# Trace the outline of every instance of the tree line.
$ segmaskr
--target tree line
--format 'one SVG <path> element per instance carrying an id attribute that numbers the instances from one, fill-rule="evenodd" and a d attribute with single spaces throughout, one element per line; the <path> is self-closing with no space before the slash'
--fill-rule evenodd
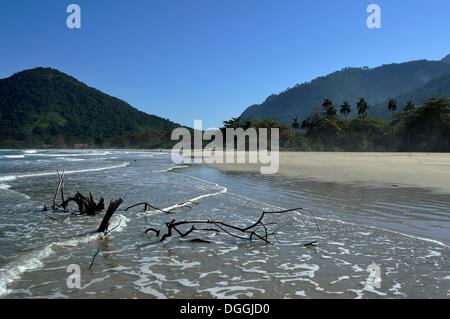
<path id="1" fill-rule="evenodd" d="M 435 97 L 431 98 L 421 106 L 417 107 L 410 101 L 404 105 L 400 105 L 392 98 L 385 107 L 391 112 L 391 120 L 368 117 L 367 111 L 370 107 L 365 98 L 361 97 L 355 104 L 357 116 L 349 118 L 349 115 L 352 111 L 352 106 L 349 101 L 344 101 L 337 107 L 330 98 L 325 98 L 321 106 L 321 111 L 312 113 L 300 123 L 298 118 L 294 117 L 290 125 L 278 123 L 274 117 L 255 121 L 251 119 L 233 118 L 224 122 L 224 128 L 267 128 L 278 127 L 280 131 L 280 148 L 287 150 L 312 151 L 406 151 L 429 152 L 450 152 L 450 100 L 445 97 Z"/>

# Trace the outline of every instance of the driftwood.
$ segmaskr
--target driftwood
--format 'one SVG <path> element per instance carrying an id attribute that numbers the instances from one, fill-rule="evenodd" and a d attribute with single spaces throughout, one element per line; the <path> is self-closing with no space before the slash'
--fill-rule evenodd
<path id="1" fill-rule="evenodd" d="M 67 208 L 70 202 L 74 202 L 77 204 L 79 212 L 74 214 L 81 215 L 94 216 L 105 209 L 105 201 L 102 196 L 98 202 L 96 202 L 91 192 L 89 196 L 85 196 L 78 191 L 75 196 L 70 197 L 66 200 L 64 196 L 64 180 L 65 170 L 61 165 L 57 167 L 58 180 L 58 184 L 53 199 L 51 208 L 55 211 L 62 209 L 64 212 L 68 212 Z M 112 217 L 124 200 L 121 197 L 120 199 L 111 201 L 105 214 L 96 232 L 99 233 L 103 233 L 103 239 L 113 230 L 120 226 L 120 220 L 118 225 L 109 230 L 109 224 Z M 100 244 L 91 262 L 89 269 L 91 269 L 94 263 L 96 257 L 99 253 L 101 249 Z M 61 222 L 61 220 L 46 214 L 45 218 L 55 221 Z M 61 195 L 61 204 L 56 203 L 59 192 Z M 49 210 L 48 206 L 44 203 L 43 211 L 45 212 Z M 149 207 L 155 208 L 154 207 L 146 203 L 145 210 Z M 133 206 L 134 207 L 142 204 L 138 204 Z"/>
<path id="2" fill-rule="evenodd" d="M 56 210 L 59 205 L 57 205 L 56 201 L 58 193 L 62 192 L 61 193 L 62 199 L 62 205 L 63 209 L 65 209 L 64 198 L 64 176 L 65 172 L 63 167 L 58 165 L 57 172 L 59 180 L 55 194 L 53 199 L 52 208 L 54 210 Z M 60 167 L 62 171 L 60 173 Z"/>
<path id="3" fill-rule="evenodd" d="M 188 220 L 178 221 L 174 218 L 169 222 L 164 222 L 168 232 L 163 234 L 159 242 L 162 242 L 176 233 L 183 238 L 195 232 L 205 232 L 224 233 L 233 237 L 248 241 L 259 240 L 270 244 L 269 238 L 273 235 L 276 239 L 276 233 L 280 228 L 273 230 L 269 230 L 274 223 L 268 223 L 263 220 L 268 215 L 281 214 L 302 211 L 308 211 L 314 220 L 318 231 L 321 232 L 318 223 L 311 210 L 303 208 L 296 208 L 279 211 L 263 212 L 257 221 L 252 224 L 245 227 L 233 225 L 221 220 Z M 79 211 L 78 215 L 82 215 L 93 216 L 97 213 L 105 209 L 105 202 L 102 196 L 97 203 L 94 199 L 93 195 L 85 196 L 78 191 L 75 196 L 65 199 L 64 194 L 64 178 L 65 172 L 63 166 L 58 166 L 57 172 L 59 181 L 53 198 L 52 209 L 55 211 L 61 209 L 66 212 L 69 204 L 72 201 L 76 203 Z M 102 238 L 104 238 L 112 231 L 120 226 L 120 222 L 113 229 L 109 229 L 110 220 L 124 200 L 120 199 L 111 201 L 105 214 L 96 232 L 103 233 Z M 174 208 L 169 210 L 165 210 L 154 206 L 146 202 L 135 204 L 124 209 L 125 211 L 138 206 L 143 206 L 143 211 L 147 211 L 150 208 L 168 214 L 175 214 L 175 209 L 182 208 L 193 208 L 189 204 L 198 204 L 192 201 L 187 201 L 173 206 Z M 148 228 L 145 233 L 153 232 L 158 238 L 161 234 L 160 230 L 153 228 Z M 89 269 L 94 265 L 95 258 L 100 253 L 101 249 L 100 244 L 92 259 Z M 209 243 L 209 241 L 197 238 L 190 241 L 194 242 Z M 305 247 L 310 247 L 317 243 L 315 241 L 304 244 Z M 57 221 L 61 220 L 46 214 L 47 219 Z M 59 193 L 61 193 L 61 204 L 57 204 L 57 198 Z M 44 205 L 43 211 L 48 211 L 48 206 Z"/>
<path id="4" fill-rule="evenodd" d="M 47 215 L 45 215 L 45 218 L 49 219 L 54 221 L 61 222 L 61 220 L 57 218 Z"/>
<path id="5" fill-rule="evenodd" d="M 296 208 L 282 211 L 263 212 L 256 222 L 246 227 L 241 227 L 230 224 L 220 220 L 191 220 L 177 221 L 173 218 L 171 222 L 166 222 L 167 232 L 161 237 L 160 242 L 162 242 L 173 235 L 173 230 L 182 237 L 186 237 L 187 236 L 195 231 L 212 232 L 218 233 L 223 232 L 230 236 L 245 240 L 260 240 L 270 244 L 269 236 L 275 235 L 278 230 L 272 231 L 268 231 L 268 226 L 274 223 L 264 223 L 264 216 L 271 214 L 282 214 L 305 209 L 301 208 Z M 161 231 L 153 228 L 148 228 L 144 233 L 152 232 L 159 236 Z M 181 230 L 180 227 L 186 225 L 191 227 L 186 230 Z M 199 225 L 211 225 L 212 227 L 201 228 Z M 317 222 L 314 217 L 318 231 L 320 232 Z M 313 243 L 309 243 L 310 246 Z"/>
<path id="6" fill-rule="evenodd" d="M 155 210 L 162 211 L 160 212 L 168 213 L 172 211 L 166 211 L 162 209 L 155 207 L 150 204 L 146 202 L 141 202 L 143 203 L 138 203 L 128 207 L 123 210 L 126 211 L 127 211 L 132 208 L 139 206 L 144 206 L 143 210 L 142 210 L 143 212 L 147 211 L 149 207 Z"/>
<path id="7" fill-rule="evenodd" d="M 113 201 L 111 201 L 103 219 L 97 231 L 98 232 L 107 232 L 108 230 L 109 224 L 109 220 L 110 220 L 112 216 L 116 211 L 123 201 L 123 200 L 121 197 L 120 199 Z"/>
<path id="8" fill-rule="evenodd" d="M 91 193 L 89 193 L 89 197 L 82 195 L 79 191 L 75 196 L 71 197 L 60 206 L 62 206 L 67 207 L 69 202 L 73 201 L 77 204 L 79 209 L 79 213 L 82 215 L 94 216 L 97 212 L 103 211 L 105 207 L 104 203 L 104 199 L 102 196 L 97 204 L 95 201 Z"/>
<path id="9" fill-rule="evenodd" d="M 78 191 L 76 195 L 65 200 L 64 193 L 64 181 L 65 171 L 63 166 L 59 165 L 57 169 L 58 179 L 58 183 L 53 199 L 51 208 L 55 211 L 61 209 L 66 212 L 69 202 L 74 201 L 78 206 L 80 215 L 84 215 L 93 216 L 98 212 L 103 211 L 105 207 L 104 200 L 101 196 L 99 203 L 96 203 L 91 193 L 89 193 L 89 197 L 84 196 Z M 61 195 L 61 204 L 57 204 L 57 199 L 59 192 Z M 45 204 L 42 211 L 48 211 L 48 206 Z"/>
<path id="10" fill-rule="evenodd" d="M 114 229 L 108 230 L 109 222 L 110 219 L 114 213 L 123 201 L 123 199 L 120 199 L 115 201 L 111 201 L 111 202 L 105 215 L 97 232 L 104 232 L 102 240 L 103 239 L 112 231 L 118 227 L 120 226 L 121 221 L 119 221 L 118 225 L 113 228 Z M 92 267 L 94 265 L 95 259 L 99 253 L 101 249 L 101 247 L 100 242 L 98 248 L 91 261 L 89 268 L 90 271 Z"/>

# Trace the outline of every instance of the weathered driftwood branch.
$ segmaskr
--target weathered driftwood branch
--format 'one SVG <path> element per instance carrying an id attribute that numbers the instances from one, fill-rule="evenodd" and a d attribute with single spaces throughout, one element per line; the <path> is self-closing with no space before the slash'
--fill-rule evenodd
<path id="1" fill-rule="evenodd" d="M 57 187 L 53 200 L 52 205 L 52 209 L 55 210 L 56 210 L 59 205 L 57 205 L 56 200 L 59 192 L 60 193 L 61 191 L 63 207 L 65 210 L 64 203 L 64 190 L 63 192 L 64 186 L 64 176 L 65 172 L 63 167 L 60 165 L 59 167 L 58 165 L 57 172 L 59 181 Z M 60 172 L 60 167 L 62 170 L 62 172 Z"/>
<path id="2" fill-rule="evenodd" d="M 111 201 L 103 219 L 97 231 L 98 232 L 107 232 L 108 230 L 109 224 L 109 220 L 110 220 L 112 216 L 116 211 L 123 201 L 123 199 L 121 198 L 115 201 Z"/>
<path id="3" fill-rule="evenodd" d="M 176 221 L 174 218 L 171 222 L 166 222 L 167 231 L 159 241 L 162 242 L 173 235 L 174 230 L 180 237 L 185 237 L 194 232 L 194 231 L 219 232 L 223 232 L 233 237 L 245 240 L 261 240 L 267 243 L 270 243 L 269 236 L 273 235 L 279 230 L 269 231 L 267 226 L 274 224 L 275 223 L 266 223 L 263 221 L 265 216 L 271 214 L 282 214 L 302 210 L 304 208 L 296 208 L 282 211 L 263 212 L 256 222 L 246 227 L 241 227 L 230 224 L 220 220 L 192 220 Z M 148 228 L 144 233 L 153 232 L 158 236 L 160 235 L 160 231 L 153 228 Z M 198 225 L 203 225 L 201 224 L 216 226 L 212 228 L 199 228 Z M 191 227 L 187 230 L 181 230 L 180 227 L 186 225 Z M 317 222 L 314 217 L 317 228 L 320 232 Z"/>
<path id="4" fill-rule="evenodd" d="M 298 211 L 305 211 L 309 212 L 313 219 L 316 225 L 316 227 L 319 233 L 320 233 L 320 229 L 317 220 L 310 209 L 304 208 L 294 208 L 296 209 L 282 210 L 284 211 L 272 212 L 266 212 L 269 213 L 282 213 Z"/>
<path id="5" fill-rule="evenodd" d="M 61 220 L 55 217 L 49 216 L 50 215 L 45 215 L 45 218 L 49 219 L 54 221 L 61 222 Z"/>
<path id="6" fill-rule="evenodd" d="M 102 240 L 103 239 L 111 232 L 120 226 L 121 222 L 121 219 L 119 222 L 115 227 L 109 230 L 108 231 L 109 221 L 110 219 L 114 213 L 123 201 L 123 199 L 120 199 L 116 201 L 111 201 L 106 214 L 105 215 L 97 232 L 104 232 Z M 90 271 L 92 267 L 94 265 L 95 259 L 99 253 L 101 249 L 101 247 L 100 242 L 98 248 L 91 261 L 89 268 Z"/>
<path id="7" fill-rule="evenodd" d="M 69 198 L 60 206 L 63 206 L 67 207 L 68 203 L 72 201 L 73 201 L 77 204 L 79 209 L 79 213 L 82 215 L 94 216 L 97 212 L 103 211 L 105 207 L 104 203 L 104 199 L 102 196 L 97 204 L 95 201 L 91 193 L 89 193 L 89 197 L 86 197 L 79 192 L 74 196 Z"/>
<path id="8" fill-rule="evenodd" d="M 141 202 L 143 203 L 138 203 L 128 207 L 123 210 L 126 211 L 127 211 L 132 208 L 139 206 L 144 206 L 143 210 L 142 210 L 143 212 L 147 211 L 149 207 L 155 210 L 161 211 L 162 212 L 166 213 L 169 211 L 163 211 L 165 210 L 156 207 L 146 202 Z"/>
<path id="9" fill-rule="evenodd" d="M 100 243 L 98 247 L 98 248 L 91 261 L 89 268 L 90 271 L 94 263 L 95 259 L 100 251 L 101 249 Z"/>
<path id="10" fill-rule="evenodd" d="M 86 197 L 77 191 L 76 195 L 65 200 L 64 193 L 64 181 L 65 171 L 63 166 L 59 165 L 57 168 L 58 179 L 58 183 L 53 199 L 51 208 L 55 211 L 61 209 L 66 212 L 68 211 L 67 209 L 69 202 L 74 201 L 78 206 L 80 215 L 85 215 L 93 216 L 98 212 L 103 211 L 105 207 L 104 203 L 104 199 L 102 196 L 97 204 L 90 192 L 88 197 Z M 61 195 L 61 204 L 57 204 L 57 199 L 59 192 Z M 48 211 L 48 206 L 44 204 L 43 211 Z"/>
<path id="11" fill-rule="evenodd" d="M 59 168 L 58 166 L 58 177 L 59 175 L 62 182 L 61 183 L 61 203 L 63 209 L 66 210 L 66 206 L 64 196 L 64 177 L 65 171 L 63 166 L 61 166 L 62 170 L 62 172 L 60 175 Z"/>

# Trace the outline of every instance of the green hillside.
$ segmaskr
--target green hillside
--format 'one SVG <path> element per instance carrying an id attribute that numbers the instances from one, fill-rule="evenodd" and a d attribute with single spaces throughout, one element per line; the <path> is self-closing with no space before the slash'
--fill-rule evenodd
<path id="1" fill-rule="evenodd" d="M 415 89 L 411 91 L 404 93 L 394 97 L 394 99 L 397 103 L 399 110 L 402 110 L 405 105 L 410 101 L 417 106 L 423 104 L 431 98 L 436 97 L 446 97 L 450 96 L 450 73 L 443 74 L 444 75 L 432 80 L 426 84 Z M 375 111 L 371 113 L 375 117 L 385 117 L 387 108 L 389 101 L 387 100 L 373 107 Z"/>
<path id="2" fill-rule="evenodd" d="M 50 144 L 96 143 L 100 143 L 120 137 L 132 136 L 140 132 L 148 130 L 168 130 L 179 125 L 165 119 L 139 111 L 123 101 L 103 93 L 80 82 L 74 78 L 57 70 L 49 68 L 37 68 L 17 73 L 8 78 L 0 80 L 0 145 L 12 146 Z"/>
<path id="3" fill-rule="evenodd" d="M 241 116 L 242 120 L 250 119 L 257 120 L 271 117 L 275 117 L 279 122 L 287 124 L 291 123 L 293 118 L 297 117 L 300 121 L 306 118 L 311 112 L 320 111 L 324 98 L 328 97 L 338 106 L 346 100 L 350 103 L 353 111 L 349 116 L 355 116 L 355 105 L 360 97 L 364 97 L 368 103 L 370 107 L 368 112 L 370 116 L 375 116 L 385 118 L 389 118 L 389 112 L 383 103 L 390 98 L 412 91 L 420 87 L 426 89 L 426 85 L 432 81 L 450 72 L 450 63 L 445 63 L 450 57 L 448 56 L 440 61 L 433 61 L 421 60 L 404 63 L 384 65 L 376 68 L 347 68 L 302 84 L 298 84 L 282 93 L 269 96 L 263 104 L 251 106 L 245 110 Z"/>
<path id="4" fill-rule="evenodd" d="M 442 61 L 446 63 L 450 63 L 450 54 L 448 55 L 441 60 Z"/>

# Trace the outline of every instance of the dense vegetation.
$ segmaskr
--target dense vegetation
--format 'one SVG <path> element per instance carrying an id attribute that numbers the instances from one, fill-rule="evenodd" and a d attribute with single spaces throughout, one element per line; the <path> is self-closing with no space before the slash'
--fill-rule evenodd
<path id="1" fill-rule="evenodd" d="M 241 116 L 242 121 L 251 119 L 255 121 L 271 117 L 283 124 L 289 124 L 294 117 L 304 120 L 310 113 L 320 111 L 319 107 L 325 96 L 340 104 L 345 101 L 356 102 L 360 96 L 364 96 L 367 102 L 371 107 L 368 111 L 368 116 L 389 119 L 391 113 L 384 107 L 390 99 L 396 99 L 401 103 L 405 103 L 410 100 L 417 105 L 421 105 L 431 96 L 441 95 L 450 96 L 450 55 L 439 61 L 431 61 L 423 60 L 397 64 L 384 65 L 376 68 L 346 68 L 306 83 L 296 85 L 279 94 L 271 95 L 262 104 L 250 106 Z M 351 117 L 357 113 L 351 113 Z"/>
<path id="2" fill-rule="evenodd" d="M 297 117 L 292 118 L 290 125 L 278 123 L 274 118 L 255 121 L 236 118 L 224 122 L 226 128 L 267 128 L 276 127 L 280 128 L 280 148 L 287 150 L 314 151 L 406 151 L 429 152 L 450 152 L 450 101 L 442 96 L 428 99 L 422 106 L 416 107 L 410 100 L 405 104 L 399 104 L 395 99 L 391 99 L 385 106 L 386 110 L 391 113 L 391 120 L 373 118 L 367 117 L 371 106 L 361 97 L 355 105 L 345 102 L 338 106 L 334 105 L 332 100 L 327 98 L 322 102 L 321 111 L 313 113 L 300 123 Z M 346 118 L 352 109 L 359 116 Z"/>
<path id="3" fill-rule="evenodd" d="M 94 146 L 166 147 L 172 144 L 170 140 L 170 131 L 179 125 L 162 118 L 139 111 L 123 101 L 105 94 L 78 81 L 72 77 L 51 68 L 38 68 L 20 72 L 6 79 L 0 80 L 0 147 L 35 147 L 43 145 L 52 145 L 56 147 L 71 146 L 75 144 L 87 144 Z"/>

